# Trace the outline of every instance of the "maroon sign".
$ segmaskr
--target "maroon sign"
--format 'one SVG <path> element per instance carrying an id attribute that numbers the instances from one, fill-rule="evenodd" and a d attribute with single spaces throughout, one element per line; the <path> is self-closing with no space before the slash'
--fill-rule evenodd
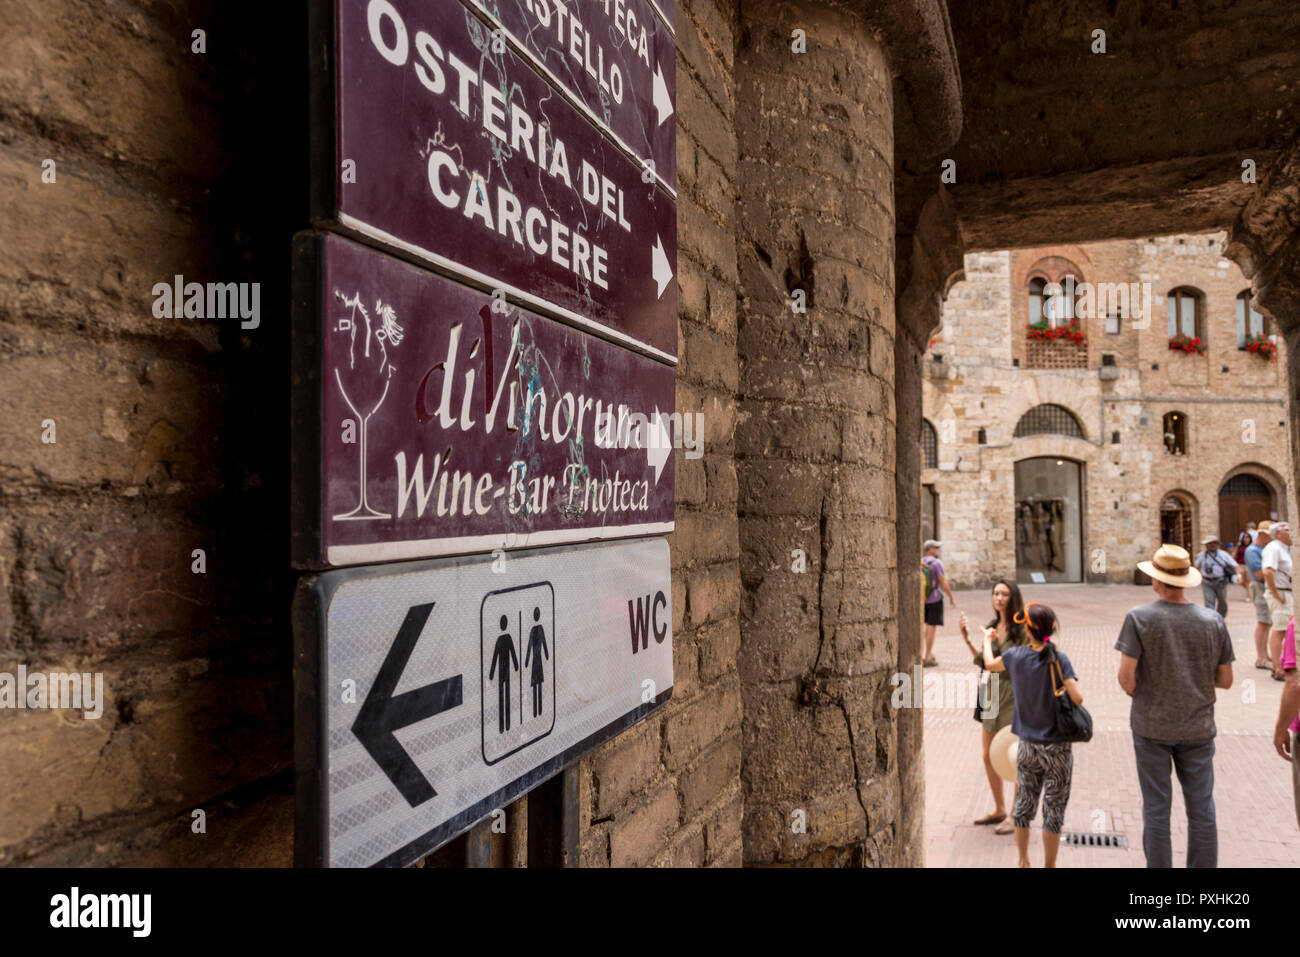
<path id="1" fill-rule="evenodd" d="M 549 80 L 569 91 L 585 110 L 643 162 L 648 160 L 669 187 L 675 188 L 675 46 L 672 31 L 647 0 L 470 0 L 474 5 L 511 37 Z"/>
<path id="2" fill-rule="evenodd" d="M 418 257 L 487 289 L 500 289 L 512 297 L 614 341 L 672 362 L 676 354 L 676 210 L 667 193 L 510 48 L 509 44 L 458 2 L 405 0 L 335 1 L 334 141 L 316 155 L 333 157 L 326 184 L 316 183 L 316 216 Z"/>
<path id="3" fill-rule="evenodd" d="M 672 530 L 674 510 L 674 368 L 336 236 L 305 234 L 296 239 L 295 367 L 308 371 L 295 385 L 295 504 L 301 511 L 294 528 L 310 529 L 295 540 L 295 564 L 318 567 L 657 533 Z"/>
<path id="4" fill-rule="evenodd" d="M 657 11 L 662 19 L 667 23 L 670 30 L 675 34 L 675 0 L 649 0 L 649 2 Z"/>

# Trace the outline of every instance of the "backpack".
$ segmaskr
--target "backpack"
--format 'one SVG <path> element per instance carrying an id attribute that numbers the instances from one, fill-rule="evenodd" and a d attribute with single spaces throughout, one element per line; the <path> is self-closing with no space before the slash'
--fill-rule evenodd
<path id="1" fill-rule="evenodd" d="M 922 604 L 924 604 L 935 589 L 934 573 L 931 565 L 927 560 L 923 558 L 921 563 L 922 567 L 922 577 L 923 585 Z"/>

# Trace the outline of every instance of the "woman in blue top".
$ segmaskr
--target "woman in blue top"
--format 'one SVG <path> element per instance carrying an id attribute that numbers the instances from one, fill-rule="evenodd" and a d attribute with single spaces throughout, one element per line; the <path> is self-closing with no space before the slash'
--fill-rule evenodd
<path id="1" fill-rule="evenodd" d="M 1004 649 L 999 657 L 992 654 L 992 629 L 985 629 L 983 657 L 990 672 L 1006 672 L 1011 680 L 1015 700 L 1012 730 L 1020 739 L 1017 763 L 1017 796 L 1012 815 L 1021 867 L 1030 867 L 1028 856 L 1029 826 L 1036 813 L 1040 794 L 1043 798 L 1043 838 L 1046 867 L 1054 867 L 1070 790 L 1073 759 L 1070 742 L 1055 738 L 1054 665 L 1059 664 L 1066 691 L 1077 707 L 1084 699 L 1069 659 L 1050 642 L 1059 625 L 1050 607 L 1030 601 L 1015 621 L 1024 625 L 1029 644 Z"/>

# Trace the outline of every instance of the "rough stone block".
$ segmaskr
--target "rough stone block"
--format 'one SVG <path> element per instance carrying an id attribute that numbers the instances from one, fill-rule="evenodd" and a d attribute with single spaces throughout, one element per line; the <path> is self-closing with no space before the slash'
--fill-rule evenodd
<path id="1" fill-rule="evenodd" d="M 728 680 L 701 693 L 695 701 L 665 719 L 664 737 L 665 745 L 664 762 L 670 770 L 680 769 L 712 743 L 740 725 L 741 707 L 738 683 Z"/>
<path id="2" fill-rule="evenodd" d="M 709 805 L 730 786 L 738 781 L 741 756 L 740 737 L 737 733 L 701 756 L 681 773 L 680 786 L 683 819 L 689 821 Z"/>
<path id="3" fill-rule="evenodd" d="M 153 315 L 153 285 L 183 275 L 187 281 L 228 281 L 232 278 L 209 274 L 214 251 L 200 224 L 183 214 L 113 183 L 105 184 L 87 179 L 72 163 L 57 166 L 55 184 L 42 183 L 40 162 L 0 147 L 0 187 L 9 199 L 0 208 L 0 235 L 24 237 L 23 243 L 9 243 L 0 262 L 0 314 L 25 317 L 62 328 L 89 328 L 102 333 L 129 333 L 192 340 L 205 352 L 218 349 L 218 323 L 238 320 L 159 319 Z"/>
<path id="4" fill-rule="evenodd" d="M 211 373 L 191 365 L 148 355 L 123 344 L 98 343 L 13 329 L 4 336 L 4 354 L 0 359 L 0 476 L 8 487 L 124 485 L 168 493 L 191 488 L 200 492 L 214 492 L 221 481 L 214 468 L 221 428 L 219 386 Z M 44 442 L 46 420 L 54 420 L 54 443 Z"/>
<path id="5" fill-rule="evenodd" d="M 637 867 L 650 862 L 663 848 L 671 831 L 677 825 L 679 813 L 677 792 L 673 785 L 669 784 L 662 787 L 639 808 L 615 821 L 610 832 L 610 865 L 614 867 Z"/>
<path id="6" fill-rule="evenodd" d="M 659 773 L 660 755 L 660 727 L 658 722 L 652 720 L 643 722 L 616 739 L 611 747 L 604 749 L 592 761 L 594 778 L 598 791 L 597 812 L 600 816 L 610 815 L 630 796 L 652 783 Z"/>
<path id="7" fill-rule="evenodd" d="M 740 644 L 740 634 L 739 623 L 733 618 L 727 618 L 702 630 L 697 634 L 696 643 L 699 649 L 699 680 L 705 684 L 711 683 L 735 670 Z"/>

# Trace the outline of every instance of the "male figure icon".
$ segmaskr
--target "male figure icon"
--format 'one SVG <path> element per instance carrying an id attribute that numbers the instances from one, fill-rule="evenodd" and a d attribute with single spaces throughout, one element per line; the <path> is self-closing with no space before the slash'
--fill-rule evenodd
<path id="1" fill-rule="evenodd" d="M 515 670 L 520 670 L 513 640 L 508 631 L 508 618 L 503 614 L 500 618 L 501 633 L 495 643 L 488 679 L 491 681 L 495 675 L 498 683 L 499 717 L 499 733 L 503 733 L 510 728 L 510 676 L 512 665 Z M 497 676 L 498 667 L 501 672 Z"/>
<path id="2" fill-rule="evenodd" d="M 540 608 L 535 606 L 533 614 L 535 624 L 530 630 L 524 663 L 528 666 L 530 658 L 532 663 L 530 676 L 532 695 L 533 716 L 536 717 L 542 714 L 542 688 L 545 678 L 543 656 L 549 659 L 549 654 L 544 626 L 540 625 Z"/>

